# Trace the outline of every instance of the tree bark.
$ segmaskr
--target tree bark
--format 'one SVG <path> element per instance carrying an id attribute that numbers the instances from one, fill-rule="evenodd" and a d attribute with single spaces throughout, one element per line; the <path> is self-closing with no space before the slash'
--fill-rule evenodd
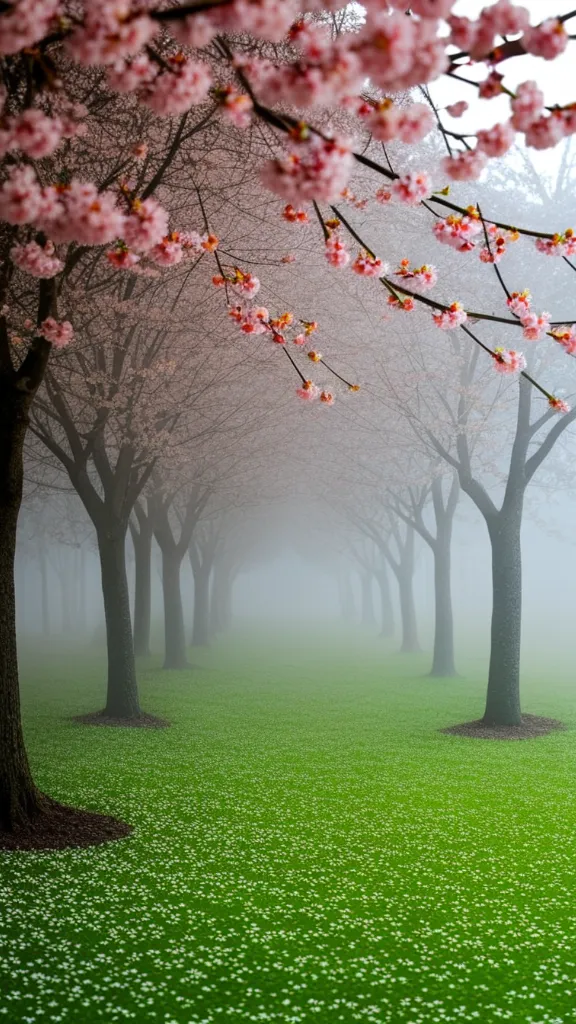
<path id="1" fill-rule="evenodd" d="M 488 525 L 492 549 L 493 605 L 491 627 L 491 650 L 486 704 L 483 721 L 488 725 L 516 726 L 521 724 L 520 683 L 521 614 L 522 602 L 521 526 L 521 510 L 504 507 Z"/>
<path id="2" fill-rule="evenodd" d="M 141 523 L 139 531 L 131 530 L 135 556 L 134 624 L 134 651 L 136 657 L 148 657 L 150 653 L 151 607 L 151 588 L 152 584 L 151 565 L 153 530 L 149 528 L 143 528 Z"/>
<path id="3" fill-rule="evenodd" d="M 27 426 L 27 410 L 24 402 L 3 386 L 0 380 L 0 827 L 8 831 L 28 825 L 42 810 L 45 800 L 33 782 L 24 743 L 21 721 L 16 632 L 16 610 L 14 569 L 15 563 L 17 522 L 22 498 L 23 474 L 23 449 Z"/>
<path id="4" fill-rule="evenodd" d="M 164 669 L 185 669 L 188 665 L 186 653 L 185 633 L 180 580 L 181 558 L 180 554 L 174 550 L 167 549 L 162 552 L 162 579 L 164 606 L 165 650 Z"/>
<path id="5" fill-rule="evenodd" d="M 42 636 L 46 638 L 51 634 L 50 607 L 48 592 L 48 565 L 45 544 L 41 539 L 39 551 L 39 560 L 41 583 L 41 604 L 42 626 Z"/>
<path id="6" fill-rule="evenodd" d="M 208 646 L 210 638 L 209 625 L 209 613 L 210 599 L 209 595 L 210 567 L 207 572 L 204 568 L 194 570 L 194 599 L 192 641 L 192 646 Z"/>
<path id="7" fill-rule="evenodd" d="M 373 576 L 372 571 L 366 570 L 360 573 L 361 583 L 361 622 L 363 626 L 372 627 L 376 626 L 376 621 L 374 612 L 372 578 Z"/>
<path id="8" fill-rule="evenodd" d="M 126 526 L 117 526 L 114 530 L 98 530 L 98 540 L 107 637 L 108 668 L 107 697 L 104 714 L 111 717 L 128 719 L 140 716 L 140 710 L 136 674 L 130 610 L 128 581 L 126 572 L 125 551 Z"/>
<path id="9" fill-rule="evenodd" d="M 454 654 L 454 635 L 451 581 L 451 525 L 437 524 L 437 538 L 433 549 L 434 557 L 435 622 L 433 659 L 430 676 L 435 677 L 453 677 L 457 675 Z"/>
<path id="10" fill-rule="evenodd" d="M 88 626 L 87 601 L 87 584 L 86 561 L 86 552 L 84 547 L 80 546 L 77 552 L 78 556 L 79 596 L 79 604 L 78 608 L 79 620 L 79 627 L 83 635 L 86 634 Z"/>
<path id="11" fill-rule="evenodd" d="M 394 614 L 388 572 L 385 565 L 377 570 L 376 576 L 380 592 L 381 608 L 381 623 L 380 636 L 388 638 L 394 636 Z"/>
<path id="12" fill-rule="evenodd" d="M 398 578 L 402 632 L 401 653 L 417 653 L 421 650 L 418 639 L 417 623 L 413 589 L 413 574 L 412 567 L 408 570 L 402 566 Z"/>

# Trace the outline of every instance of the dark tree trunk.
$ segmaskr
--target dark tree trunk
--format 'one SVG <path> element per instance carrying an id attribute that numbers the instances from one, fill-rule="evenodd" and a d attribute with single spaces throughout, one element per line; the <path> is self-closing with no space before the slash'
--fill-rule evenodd
<path id="1" fill-rule="evenodd" d="M 209 630 L 209 615 L 210 599 L 209 595 L 210 571 L 203 568 L 194 570 L 194 599 L 192 641 L 192 646 L 208 646 L 210 637 Z"/>
<path id="2" fill-rule="evenodd" d="M 44 799 L 33 782 L 25 749 L 21 724 L 16 633 L 16 610 L 14 577 L 17 523 L 22 496 L 23 470 L 23 448 L 27 425 L 27 417 L 24 403 L 5 389 L 0 380 L 0 827 L 8 831 L 27 826 L 43 809 Z"/>
<path id="3" fill-rule="evenodd" d="M 187 661 L 183 612 L 180 581 L 181 559 L 179 553 L 173 550 L 165 550 L 162 554 L 162 577 L 164 608 L 165 642 L 165 650 L 164 669 L 185 669 L 188 665 Z"/>
<path id="4" fill-rule="evenodd" d="M 125 558 L 126 526 L 118 526 L 111 531 L 98 530 L 98 538 L 107 638 L 108 668 L 107 697 L 104 714 L 111 717 L 129 719 L 139 716 L 140 712 L 131 622 L 128 583 Z"/>
<path id="5" fill-rule="evenodd" d="M 381 613 L 381 624 L 380 635 L 387 638 L 393 636 L 394 632 L 394 616 L 389 577 L 386 567 L 382 566 L 378 571 L 376 576 L 380 591 Z"/>
<path id="6" fill-rule="evenodd" d="M 435 625 L 434 630 L 434 645 L 433 660 L 430 677 L 452 677 L 456 675 L 454 652 L 454 637 L 451 583 L 451 525 L 438 524 L 438 532 L 434 550 Z"/>
<path id="7" fill-rule="evenodd" d="M 365 571 L 360 574 L 361 580 L 361 597 L 362 601 L 361 608 L 361 622 L 363 626 L 372 627 L 376 626 L 376 621 L 374 612 L 373 593 L 373 587 L 372 583 L 373 575 L 371 571 Z"/>
<path id="8" fill-rule="evenodd" d="M 521 541 L 521 509 L 511 509 L 504 507 L 488 525 L 492 549 L 493 606 L 491 628 L 491 648 L 487 696 L 484 721 L 487 725 L 515 726 L 521 724 L 520 681 L 521 614 L 522 600 Z"/>
<path id="9" fill-rule="evenodd" d="M 41 583 L 41 603 L 42 625 L 42 636 L 47 637 L 51 635 L 50 609 L 48 586 L 48 565 L 45 546 L 41 541 L 39 552 L 39 559 Z"/>
<path id="10" fill-rule="evenodd" d="M 134 625 L 134 652 L 137 657 L 148 657 L 150 653 L 151 607 L 151 587 L 152 581 L 151 568 L 152 542 L 153 534 L 151 529 L 143 529 L 141 525 L 138 533 L 135 529 L 131 533 L 135 555 Z"/>

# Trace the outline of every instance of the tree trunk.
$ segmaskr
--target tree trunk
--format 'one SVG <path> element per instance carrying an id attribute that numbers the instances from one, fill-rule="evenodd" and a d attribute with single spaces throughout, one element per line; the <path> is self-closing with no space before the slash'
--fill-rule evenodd
<path id="1" fill-rule="evenodd" d="M 402 641 L 400 653 L 418 653 L 421 649 L 418 641 L 417 624 L 413 588 L 413 572 L 404 568 L 400 572 L 398 580 L 402 630 Z"/>
<path id="2" fill-rule="evenodd" d="M 73 605 L 71 587 L 71 571 L 72 551 L 68 549 L 63 552 L 60 550 L 58 556 L 59 561 L 58 570 L 58 574 L 61 597 L 61 616 L 62 632 L 65 636 L 69 636 L 74 632 L 73 619 Z M 62 556 L 64 559 L 64 565 L 62 565 Z"/>
<path id="3" fill-rule="evenodd" d="M 492 548 L 493 603 L 491 629 L 491 648 L 486 706 L 483 720 L 488 725 L 513 726 L 521 724 L 520 681 L 521 614 L 522 598 L 521 545 L 521 510 L 503 508 L 489 525 L 489 531 Z"/>
<path id="4" fill-rule="evenodd" d="M 177 552 L 167 550 L 162 552 L 162 577 L 164 608 L 165 642 L 165 650 L 164 669 L 185 669 L 188 665 L 187 661 L 183 612 L 180 579 L 181 559 Z"/>
<path id="5" fill-rule="evenodd" d="M 48 591 L 48 565 L 45 544 L 41 541 L 39 552 L 39 559 L 41 583 L 41 604 L 42 626 L 42 636 L 46 638 L 51 634 L 50 611 L 50 607 Z"/>
<path id="6" fill-rule="evenodd" d="M 371 571 L 365 571 L 360 574 L 361 582 L 361 622 L 363 626 L 372 627 L 376 626 L 376 621 L 374 612 L 373 593 L 373 586 L 372 581 L 373 575 Z"/>
<path id="7" fill-rule="evenodd" d="M 388 571 L 384 565 L 378 571 L 376 575 L 380 591 L 381 609 L 381 623 L 380 636 L 388 638 L 393 636 L 394 632 L 394 616 Z"/>
<path id="8" fill-rule="evenodd" d="M 438 531 L 434 554 L 435 621 L 433 661 L 430 676 L 435 677 L 452 677 L 456 675 L 454 652 L 454 637 L 451 583 L 451 529 L 442 528 L 438 523 Z"/>
<path id="9" fill-rule="evenodd" d="M 23 468 L 23 448 L 27 425 L 26 411 L 22 404 L 10 394 L 6 394 L 0 383 L 0 827 L 7 831 L 26 826 L 41 812 L 45 800 L 37 789 L 32 778 L 25 749 L 21 723 L 16 633 L 16 610 L 14 577 L 17 523 L 22 496 Z"/>
<path id="10" fill-rule="evenodd" d="M 194 572 L 194 603 L 192 637 L 192 646 L 209 646 L 209 593 L 210 571 L 206 572 L 203 568 Z"/>
<path id="11" fill-rule="evenodd" d="M 107 698 L 104 714 L 111 717 L 129 719 L 139 716 L 140 710 L 136 675 L 129 600 L 129 592 L 125 558 L 125 547 L 126 527 L 118 526 L 112 530 L 98 530 L 98 538 L 107 638 L 108 668 Z"/>
<path id="12" fill-rule="evenodd" d="M 151 529 L 147 530 L 141 527 L 138 534 L 135 530 L 131 532 L 135 555 L 134 625 L 134 652 L 137 657 L 148 657 L 150 653 L 151 607 L 151 570 L 152 542 L 153 534 Z"/>
<path id="13" fill-rule="evenodd" d="M 79 627 L 82 634 L 86 634 L 88 626 L 87 601 L 87 584 L 86 561 L 86 551 L 82 545 L 78 550 L 79 602 L 78 610 L 79 618 Z"/>

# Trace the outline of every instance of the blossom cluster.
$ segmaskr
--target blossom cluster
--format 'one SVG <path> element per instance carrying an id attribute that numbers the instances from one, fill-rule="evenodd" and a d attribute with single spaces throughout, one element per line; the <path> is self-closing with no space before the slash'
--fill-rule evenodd
<path id="1" fill-rule="evenodd" d="M 538 341 L 550 330 L 550 314 L 546 312 L 536 314 L 531 307 L 531 294 L 526 290 L 520 293 L 514 292 L 507 298 L 507 304 L 510 309 L 519 320 L 523 328 L 523 337 L 527 340 Z"/>
<path id="2" fill-rule="evenodd" d="M 410 259 L 404 258 L 401 261 L 393 276 L 399 279 L 400 283 L 406 283 L 411 291 L 418 292 L 424 292 L 430 289 L 436 284 L 438 275 L 435 267 L 431 265 L 425 264 L 420 267 L 410 267 Z"/>

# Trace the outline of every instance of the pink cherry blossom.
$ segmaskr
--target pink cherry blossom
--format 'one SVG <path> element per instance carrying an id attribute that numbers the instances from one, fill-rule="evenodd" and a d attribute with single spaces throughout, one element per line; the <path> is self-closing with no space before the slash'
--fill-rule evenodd
<path id="1" fill-rule="evenodd" d="M 545 238 L 536 238 L 535 243 L 536 249 L 541 253 L 550 256 L 571 256 L 576 255 L 576 233 L 570 228 L 562 235 L 555 234 L 553 238 L 549 239 Z"/>
<path id="2" fill-rule="evenodd" d="M 400 283 L 404 282 L 410 290 L 418 293 L 427 291 L 435 285 L 438 277 L 436 268 L 431 265 L 425 264 L 420 267 L 411 268 L 409 259 L 403 259 L 393 276 L 399 279 Z"/>
<path id="3" fill-rule="evenodd" d="M 273 42 L 280 42 L 287 33 L 291 25 L 296 19 L 301 7 L 296 0 L 283 0 L 282 5 L 276 0 L 233 0 L 229 7 L 222 8 L 219 12 L 220 18 L 224 26 Z"/>
<path id="4" fill-rule="evenodd" d="M 128 0 L 92 0 L 83 7 L 83 22 L 72 31 L 66 42 L 67 47 L 74 60 L 82 64 L 110 65 L 122 58 L 137 53 L 156 33 L 158 26 L 148 15 L 139 10 Z"/>
<path id="5" fill-rule="evenodd" d="M 326 241 L 325 248 L 325 256 L 328 263 L 333 267 L 340 268 L 347 266 L 350 261 L 351 257 L 344 242 L 333 232 Z"/>
<path id="6" fill-rule="evenodd" d="M 250 273 L 241 271 L 237 267 L 235 271 L 235 277 L 231 280 L 231 285 L 234 290 L 245 298 L 250 299 L 254 297 L 260 289 L 260 280 L 255 276 Z"/>
<path id="7" fill-rule="evenodd" d="M 569 404 L 564 400 L 556 397 L 552 395 L 549 399 L 549 404 L 552 409 L 557 412 L 565 414 L 570 412 L 571 408 Z"/>
<path id="8" fill-rule="evenodd" d="M 475 246 L 474 238 L 483 231 L 480 217 L 476 214 L 463 216 L 451 215 L 444 219 L 435 221 L 432 229 L 437 240 L 452 247 L 461 252 L 471 251 Z"/>
<path id="9" fill-rule="evenodd" d="M 508 122 L 494 125 L 491 129 L 481 130 L 477 132 L 477 150 L 484 153 L 489 157 L 494 158 L 503 156 L 509 150 L 513 144 L 515 139 L 515 133 L 513 128 Z"/>
<path id="10" fill-rule="evenodd" d="M 453 180 L 458 180 L 462 181 L 475 180 L 479 178 L 487 163 L 487 156 L 480 150 L 476 149 L 463 151 L 453 156 L 445 157 L 441 162 L 442 170 Z"/>
<path id="11" fill-rule="evenodd" d="M 306 401 L 312 401 L 319 397 L 320 390 L 311 380 L 305 380 L 301 387 L 296 390 L 296 394 L 302 399 Z"/>
<path id="12" fill-rule="evenodd" d="M 463 324 L 467 319 L 467 314 L 462 305 L 458 302 L 453 302 L 448 309 L 432 313 L 432 318 L 436 326 L 444 330 L 452 330 Z"/>
<path id="13" fill-rule="evenodd" d="M 529 125 L 526 130 L 525 137 L 526 144 L 532 148 L 540 150 L 554 147 L 564 135 L 564 124 L 561 116 L 553 115 L 544 115 L 533 121 Z"/>
<path id="14" fill-rule="evenodd" d="M 236 308 L 240 311 L 239 323 L 243 333 L 258 335 L 266 333 L 270 330 L 268 325 L 269 317 L 269 311 L 264 307 L 250 307 L 246 308 L 241 306 Z"/>
<path id="15" fill-rule="evenodd" d="M 172 266 L 181 262 L 184 254 L 184 249 L 180 243 L 168 237 L 166 237 L 149 251 L 150 258 L 157 264 L 161 266 Z"/>
<path id="16" fill-rule="evenodd" d="M 36 225 L 58 242 L 74 240 L 87 245 L 97 245 L 106 244 L 113 241 L 122 234 L 124 226 L 124 215 L 117 204 L 117 196 L 111 191 L 101 191 L 91 182 L 80 182 L 75 178 L 68 186 L 48 186 L 42 190 L 40 208 L 34 220 Z"/>
<path id="17" fill-rule="evenodd" d="M 149 84 L 140 91 L 140 99 L 158 115 L 167 116 L 186 112 L 194 105 L 201 104 L 207 97 L 212 81 L 210 70 L 206 63 L 189 59 L 173 60 L 173 70 L 163 71 Z"/>
<path id="18" fill-rule="evenodd" d="M 562 22 L 555 18 L 549 18 L 536 27 L 528 27 L 523 33 L 522 43 L 526 51 L 533 55 L 542 57 L 547 60 L 553 60 L 566 49 L 568 42 L 568 34 Z"/>
<path id="19" fill-rule="evenodd" d="M 41 110 L 36 108 L 29 108 L 21 114 L 10 120 L 9 124 L 12 136 L 11 148 L 18 149 L 33 159 L 40 159 L 53 153 L 60 143 L 63 133 L 63 123 L 59 117 L 50 117 Z"/>
<path id="20" fill-rule="evenodd" d="M 522 292 L 512 292 L 510 296 L 507 299 L 507 306 L 514 314 L 521 318 L 530 312 L 532 296 L 530 292 L 527 289 Z"/>
<path id="21" fill-rule="evenodd" d="M 122 236 L 129 247 L 141 252 L 148 251 L 160 243 L 167 233 L 168 223 L 168 212 L 154 199 L 150 197 L 143 201 L 135 200 L 132 204 L 130 212 L 125 219 Z"/>
<path id="22" fill-rule="evenodd" d="M 480 83 L 478 93 L 479 97 L 483 99 L 489 99 L 501 95 L 503 91 L 502 86 L 503 75 L 493 70 L 484 81 Z"/>
<path id="23" fill-rule="evenodd" d="M 390 15 L 384 10 L 376 9 L 367 21 L 355 46 L 361 59 L 364 72 L 381 89 L 398 92 L 432 80 L 444 71 L 447 65 L 447 59 L 442 40 L 437 36 L 436 22 L 425 20 L 418 23 L 415 19 L 407 18 L 404 11 L 393 11 Z"/>
<path id="24" fill-rule="evenodd" d="M 322 390 L 319 397 L 321 403 L 330 406 L 334 404 L 335 399 L 333 393 L 325 390 Z"/>
<path id="25" fill-rule="evenodd" d="M 465 101 L 458 101 L 453 104 L 447 106 L 446 109 L 450 116 L 457 118 L 461 117 L 469 108 L 469 104 Z"/>
<path id="26" fill-rule="evenodd" d="M 306 344 L 307 338 L 304 333 L 301 333 L 295 336 L 294 336 L 292 340 L 294 344 L 298 346 L 302 346 Z"/>
<path id="27" fill-rule="evenodd" d="M 38 278 L 52 278 L 64 268 L 64 263 L 54 255 L 54 245 L 49 241 L 42 247 L 33 240 L 25 244 L 14 246 L 10 251 L 11 260 L 24 272 Z"/>
<path id="28" fill-rule="evenodd" d="M 362 88 L 363 74 L 359 57 L 349 49 L 347 41 L 338 40 L 322 51 L 308 62 L 284 63 L 277 65 L 264 61 L 252 68 L 251 81 L 255 83 L 259 94 L 267 97 L 267 101 L 273 105 L 286 104 L 307 108 L 330 105 L 358 92 Z"/>
<path id="29" fill-rule="evenodd" d="M 544 95 L 535 81 L 530 80 L 522 83 L 517 87 L 515 96 L 510 103 L 512 114 L 511 122 L 516 131 L 526 131 L 532 123 L 542 116 L 544 108 Z"/>
<path id="30" fill-rule="evenodd" d="M 475 22 L 464 16 L 450 15 L 447 20 L 450 27 L 450 43 L 459 50 L 468 52 L 472 49 L 477 37 L 477 27 Z"/>
<path id="31" fill-rule="evenodd" d="M 0 219 L 12 224 L 22 224 L 34 222 L 40 208 L 42 194 L 34 170 L 28 166 L 18 166 L 11 169 L 9 175 L 0 188 Z"/>
<path id="32" fill-rule="evenodd" d="M 392 193 L 389 188 L 379 188 L 374 195 L 376 199 L 380 204 L 385 205 L 392 199 Z"/>
<path id="33" fill-rule="evenodd" d="M 226 119 L 240 128 L 245 128 L 251 123 L 253 108 L 253 103 L 250 97 L 245 93 L 240 93 L 231 88 L 226 90 L 221 103 L 221 112 Z"/>
<path id="34" fill-rule="evenodd" d="M 360 276 L 371 277 L 378 277 L 387 272 L 386 266 L 382 264 L 382 261 L 375 257 L 364 251 L 359 253 L 353 263 L 351 269 Z"/>
<path id="35" fill-rule="evenodd" d="M 502 348 L 496 348 L 493 359 L 493 366 L 497 372 L 508 375 L 518 373 L 524 371 L 526 367 L 526 360 L 523 354 L 515 350 L 506 350 Z"/>
<path id="36" fill-rule="evenodd" d="M 205 13 L 197 12 L 182 19 L 174 20 L 170 25 L 170 34 L 179 42 L 193 48 L 203 48 L 209 44 L 218 30 L 218 26 L 210 17 L 210 12 Z"/>
<path id="37" fill-rule="evenodd" d="M 74 333 L 72 325 L 69 321 L 58 322 L 54 318 L 50 317 L 43 321 L 40 327 L 40 332 L 46 340 L 50 342 L 54 348 L 59 349 L 66 347 L 72 339 Z"/>
<path id="38" fill-rule="evenodd" d="M 391 186 L 391 190 L 395 198 L 408 205 L 416 205 L 423 199 L 430 195 L 432 188 L 430 177 L 426 172 L 409 172 L 395 180 Z"/>
<path id="39" fill-rule="evenodd" d="M 314 199 L 321 201 L 334 202 L 346 186 L 352 167 L 352 157 L 350 141 L 340 137 L 328 140 L 314 136 L 299 143 L 285 156 L 265 163 L 261 173 L 262 180 L 270 190 L 292 202 Z"/>
<path id="40" fill-rule="evenodd" d="M 396 139 L 406 143 L 416 143 L 425 137 L 432 129 L 434 125 L 434 115 L 428 106 L 422 103 L 413 103 L 403 107 L 395 105 L 390 101 L 384 101 L 376 105 L 366 120 L 369 128 L 375 139 L 383 141 L 390 141 Z"/>
<path id="41" fill-rule="evenodd" d="M 118 269 L 131 269 L 134 265 L 140 261 L 141 257 L 122 244 L 120 244 L 113 249 L 106 252 L 106 258 L 112 265 Z"/>
<path id="42" fill-rule="evenodd" d="M 16 0 L 0 13 L 0 54 L 14 54 L 23 49 L 31 46 L 47 34 L 53 19 L 59 10 L 61 0 Z"/>
<path id="43" fill-rule="evenodd" d="M 550 331 L 555 341 L 562 346 L 567 354 L 572 356 L 576 355 L 576 328 L 574 324 L 567 326 L 561 326 L 555 327 Z"/>
<path id="44" fill-rule="evenodd" d="M 150 83 L 156 78 L 159 72 L 158 66 L 145 54 L 139 54 L 133 58 L 116 62 L 107 72 L 107 78 L 108 84 L 111 89 L 121 93 L 128 93 L 133 92 Z"/>
<path id="45" fill-rule="evenodd" d="M 533 341 L 539 341 L 550 328 L 550 314 L 546 312 L 539 314 L 529 311 L 520 316 L 521 323 L 523 328 L 523 337 L 528 340 Z"/>

